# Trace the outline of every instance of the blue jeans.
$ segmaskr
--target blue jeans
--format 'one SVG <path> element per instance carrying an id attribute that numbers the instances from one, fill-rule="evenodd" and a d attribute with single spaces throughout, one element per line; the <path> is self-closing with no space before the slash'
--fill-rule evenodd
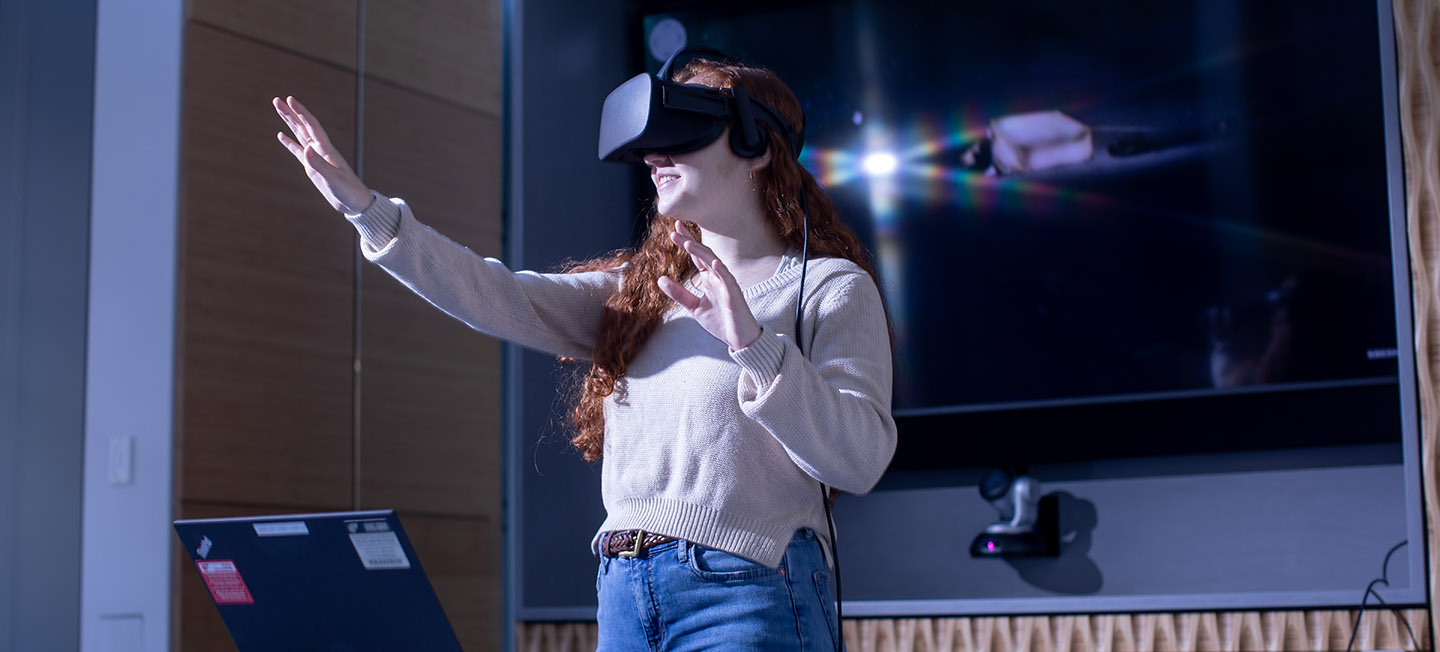
<path id="1" fill-rule="evenodd" d="M 681 540 L 653 547 L 641 558 L 601 558 L 597 577 L 599 652 L 717 650 L 776 650 L 835 651 L 837 626 L 830 568 L 826 565 L 818 536 L 810 529 L 801 529 L 791 541 L 777 570 L 730 554 Z"/>

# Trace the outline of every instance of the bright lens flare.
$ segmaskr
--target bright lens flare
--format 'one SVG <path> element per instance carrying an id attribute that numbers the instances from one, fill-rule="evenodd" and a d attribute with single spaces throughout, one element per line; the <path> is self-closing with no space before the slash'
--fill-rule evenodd
<path id="1" fill-rule="evenodd" d="M 894 172 L 898 169 L 898 160 L 895 155 L 888 153 L 873 153 L 868 155 L 863 159 L 862 164 L 863 168 L 867 174 L 874 176 L 879 176 L 888 175 Z"/>

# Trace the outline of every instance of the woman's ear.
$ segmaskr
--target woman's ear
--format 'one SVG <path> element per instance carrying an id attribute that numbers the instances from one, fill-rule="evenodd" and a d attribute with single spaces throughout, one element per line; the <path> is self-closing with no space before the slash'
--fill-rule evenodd
<path id="1" fill-rule="evenodd" d="M 755 172 L 764 168 L 768 165 L 771 159 L 773 148 L 767 145 L 766 149 L 761 155 L 748 159 L 751 172 Z"/>

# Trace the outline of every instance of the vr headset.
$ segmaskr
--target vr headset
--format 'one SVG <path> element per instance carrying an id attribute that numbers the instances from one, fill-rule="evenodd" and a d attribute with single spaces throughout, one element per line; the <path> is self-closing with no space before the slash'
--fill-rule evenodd
<path id="1" fill-rule="evenodd" d="M 646 153 L 676 154 L 698 150 L 715 141 L 728 125 L 732 127 L 729 142 L 733 151 L 742 158 L 753 158 L 762 155 L 768 146 L 768 135 L 761 125 L 768 126 L 787 140 L 793 155 L 798 157 L 804 142 L 804 134 L 796 130 L 776 111 L 738 87 L 729 92 L 696 84 L 684 84 L 669 80 L 671 67 L 677 60 L 701 58 L 727 63 L 736 61 L 717 53 L 685 49 L 673 55 L 656 75 L 639 74 L 614 89 L 604 101 L 600 125 L 598 155 L 601 160 L 640 163 Z"/>

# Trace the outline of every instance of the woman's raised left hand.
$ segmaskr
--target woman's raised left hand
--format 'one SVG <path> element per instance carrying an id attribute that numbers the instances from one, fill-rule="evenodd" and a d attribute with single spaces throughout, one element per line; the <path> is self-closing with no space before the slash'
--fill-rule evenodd
<path id="1" fill-rule="evenodd" d="M 702 294 L 698 296 L 673 279 L 663 275 L 658 281 L 660 290 L 686 309 L 697 322 L 716 338 L 727 344 L 732 351 L 743 349 L 755 341 L 761 333 L 761 328 L 746 303 L 739 283 L 714 252 L 694 238 L 678 219 L 670 236 L 671 241 L 689 254 L 699 271 L 696 277 L 695 284 Z"/>

